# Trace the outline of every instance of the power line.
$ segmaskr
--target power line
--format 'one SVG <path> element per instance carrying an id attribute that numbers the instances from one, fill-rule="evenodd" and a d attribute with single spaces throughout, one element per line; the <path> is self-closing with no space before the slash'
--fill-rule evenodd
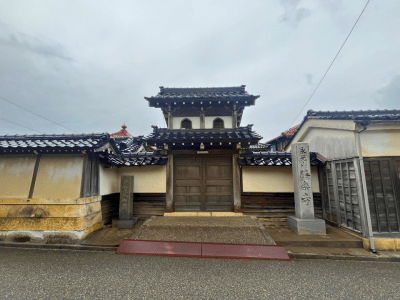
<path id="1" fill-rule="evenodd" d="M 40 133 L 42 133 L 38 131 L 28 127 L 18 124 L 14 122 L 0 117 L 0 119 L 10 123 L 14 124 L 18 126 L 23 127 L 30 130 Z"/>
<path id="2" fill-rule="evenodd" d="M 2 96 L 0 96 L 0 99 L 9 103 L 15 106 L 31 113 L 37 116 L 55 124 L 73 132 L 77 133 L 77 132 L 62 125 L 45 117 L 38 114 L 24 107 L 17 104 Z"/>
<path id="3" fill-rule="evenodd" d="M 289 127 L 291 128 L 293 124 L 311 99 L 323 80 L 333 64 L 339 54 L 352 32 L 359 20 L 370 1 L 371 0 L 368 0 L 365 6 L 359 16 L 348 35 L 342 45 L 331 63 L 328 68 L 321 80 L 311 95 L 308 100 L 303 107 L 299 113 L 293 121 Z"/>

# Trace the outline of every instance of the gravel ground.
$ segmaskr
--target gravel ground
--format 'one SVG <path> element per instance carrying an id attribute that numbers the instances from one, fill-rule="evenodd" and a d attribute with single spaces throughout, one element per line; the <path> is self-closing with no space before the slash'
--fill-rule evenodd
<path id="1" fill-rule="evenodd" d="M 137 239 L 142 240 L 176 241 L 197 242 L 226 243 L 267 245 L 271 244 L 265 238 L 261 232 L 256 222 L 249 216 L 243 217 L 158 217 L 151 220 L 141 233 Z"/>
<path id="2" fill-rule="evenodd" d="M 247 244 L 270 245 L 262 234 L 259 228 L 231 228 L 211 227 L 201 227 L 197 228 L 193 227 L 185 227 L 146 227 L 137 239 L 138 240 L 148 240 L 171 241 L 201 242 L 222 243 Z"/>
<path id="3" fill-rule="evenodd" d="M 240 227 L 258 227 L 254 220 L 249 216 L 245 216 L 241 217 L 157 217 L 152 220 L 148 225 L 148 227 L 155 227 L 174 226 L 197 227 L 229 227 L 233 228 Z"/>
<path id="4" fill-rule="evenodd" d="M 339 299 L 400 299 L 400 293 L 400 263 L 392 263 L 318 260 L 300 260 L 287 262 L 250 260 L 189 258 L 116 255 L 111 252 L 99 252 L 83 251 L 14 249 L 0 248 L 0 299 L 181 299 Z"/>

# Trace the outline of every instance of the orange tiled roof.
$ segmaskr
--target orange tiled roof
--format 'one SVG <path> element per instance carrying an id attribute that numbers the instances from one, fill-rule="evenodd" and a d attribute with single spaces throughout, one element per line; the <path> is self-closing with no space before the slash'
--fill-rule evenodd
<path id="1" fill-rule="evenodd" d="M 121 126 L 123 128 L 120 131 L 110 134 L 110 137 L 131 137 L 132 135 L 126 130 L 127 126 L 125 124 Z"/>
<path id="2" fill-rule="evenodd" d="M 285 131 L 279 136 L 275 137 L 277 138 L 272 139 L 269 141 L 268 142 L 274 141 L 275 140 L 283 136 L 293 136 L 296 131 L 300 125 L 300 124 L 297 125 Z"/>

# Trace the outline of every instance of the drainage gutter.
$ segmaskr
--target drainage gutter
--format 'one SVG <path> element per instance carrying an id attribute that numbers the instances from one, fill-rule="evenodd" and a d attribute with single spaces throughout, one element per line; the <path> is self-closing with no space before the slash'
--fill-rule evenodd
<path id="1" fill-rule="evenodd" d="M 371 252 L 376 253 L 374 242 L 370 212 L 370 210 L 368 200 L 368 195 L 365 174 L 364 163 L 362 153 L 360 134 L 362 132 L 366 130 L 368 125 L 370 124 L 370 121 L 364 121 L 362 122 L 354 122 L 357 124 L 361 125 L 363 128 L 359 131 L 356 132 L 356 142 L 359 156 L 361 175 L 362 183 L 364 206 L 366 211 L 366 215 L 368 228 L 368 232 L 370 243 Z"/>

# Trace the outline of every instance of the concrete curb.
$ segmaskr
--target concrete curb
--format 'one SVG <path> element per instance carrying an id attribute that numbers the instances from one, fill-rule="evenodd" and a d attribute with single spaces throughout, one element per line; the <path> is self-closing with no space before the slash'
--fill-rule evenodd
<path id="1" fill-rule="evenodd" d="M 156 216 L 151 216 L 153 217 L 148 218 L 141 226 L 132 237 L 129 238 L 135 240 L 140 236 L 140 235 L 146 228 L 150 222 L 156 218 Z"/>
<path id="2" fill-rule="evenodd" d="M 0 242 L 0 248 L 10 248 L 33 249 L 58 250 L 78 250 L 89 251 L 109 251 L 116 252 L 119 247 L 117 246 L 86 245 L 50 244 L 14 243 L 4 242 Z M 287 252 L 290 259 L 297 260 L 321 259 L 338 260 L 364 261 L 381 262 L 400 262 L 400 257 L 384 257 L 380 256 L 374 257 L 360 256 L 338 255 L 326 255 L 307 253 L 295 253 Z"/>
<path id="3" fill-rule="evenodd" d="M 268 242 L 271 245 L 276 245 L 275 241 L 272 238 L 266 230 L 264 226 L 263 226 L 261 222 L 257 217 L 251 216 L 251 218 L 255 221 L 264 237 Z"/>
<path id="4" fill-rule="evenodd" d="M 111 251 L 115 252 L 118 248 L 118 246 L 111 246 L 89 245 L 85 245 L 63 244 L 45 244 L 23 243 L 13 243 L 4 242 L 0 243 L 0 248 L 11 248 L 34 249 L 38 249 L 61 250 L 75 250 L 98 251 Z"/>
<path id="5" fill-rule="evenodd" d="M 297 253 L 289 253 L 288 251 L 288 257 L 294 260 L 300 259 L 299 260 L 319 259 L 340 260 L 362 261 L 383 262 L 400 262 L 400 257 L 378 257 L 356 256 L 334 255 L 309 254 Z"/>

